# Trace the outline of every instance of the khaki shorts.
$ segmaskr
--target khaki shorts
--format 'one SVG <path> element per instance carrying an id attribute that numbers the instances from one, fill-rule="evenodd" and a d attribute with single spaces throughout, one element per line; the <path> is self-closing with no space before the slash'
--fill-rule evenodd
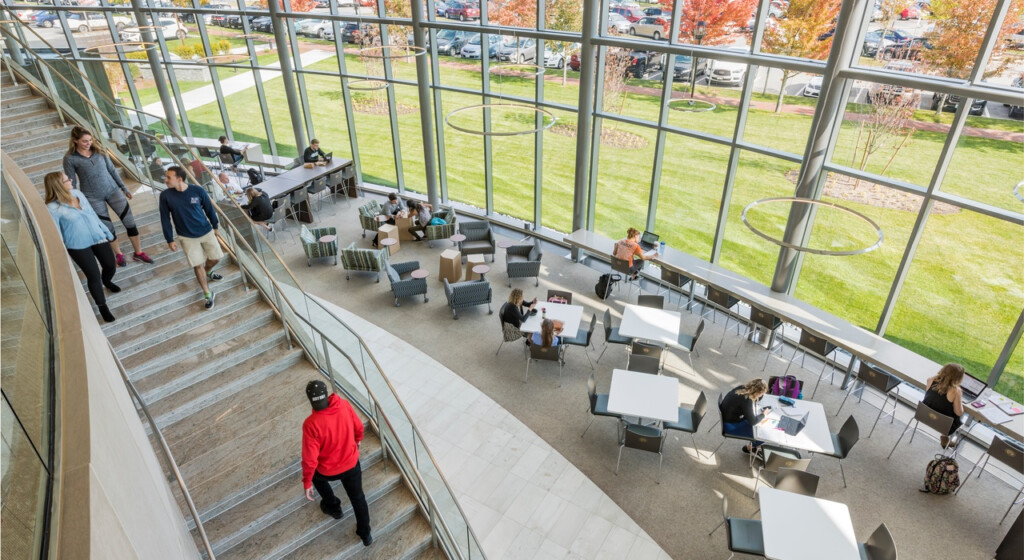
<path id="1" fill-rule="evenodd" d="M 212 230 L 200 238 L 192 238 L 181 236 L 178 238 L 190 267 L 195 267 L 203 265 L 208 260 L 219 260 L 224 256 L 214 230 Z"/>

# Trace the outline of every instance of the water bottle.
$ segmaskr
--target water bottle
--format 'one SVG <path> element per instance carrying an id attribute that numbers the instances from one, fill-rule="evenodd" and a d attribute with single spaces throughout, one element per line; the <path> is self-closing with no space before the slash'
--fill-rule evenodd
<path id="1" fill-rule="evenodd" d="M 659 255 L 664 255 L 666 250 L 666 242 L 662 241 L 660 241 Z"/>

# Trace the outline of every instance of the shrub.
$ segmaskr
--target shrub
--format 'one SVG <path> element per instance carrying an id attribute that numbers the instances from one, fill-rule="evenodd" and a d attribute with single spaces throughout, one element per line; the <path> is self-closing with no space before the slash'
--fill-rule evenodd
<path id="1" fill-rule="evenodd" d="M 147 60 L 147 54 L 145 50 L 140 50 L 131 52 L 125 54 L 126 59 L 141 60 Z"/>
<path id="2" fill-rule="evenodd" d="M 211 48 L 215 54 L 219 55 L 226 54 L 230 51 L 231 47 L 231 43 L 227 40 L 222 39 L 215 42 L 211 44 Z"/>
<path id="3" fill-rule="evenodd" d="M 185 44 L 187 45 L 179 45 L 173 48 L 172 52 L 178 56 L 183 59 L 190 59 L 197 54 L 196 50 L 193 46 Z"/>

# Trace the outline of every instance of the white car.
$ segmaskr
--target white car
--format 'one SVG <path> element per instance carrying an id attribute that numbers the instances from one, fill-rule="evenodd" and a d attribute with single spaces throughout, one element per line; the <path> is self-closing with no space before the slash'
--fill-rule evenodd
<path id="1" fill-rule="evenodd" d="M 819 98 L 823 80 L 822 76 L 813 76 L 810 80 L 804 87 L 802 91 L 802 96 Z"/>
<path id="2" fill-rule="evenodd" d="M 297 32 L 301 35 L 305 35 L 311 37 L 317 37 L 322 39 L 326 38 L 327 32 L 329 30 L 333 31 L 333 27 L 331 21 L 324 19 L 307 19 L 301 21 L 299 25 L 297 25 Z"/>
<path id="3" fill-rule="evenodd" d="M 724 83 L 732 85 L 740 85 L 742 82 L 748 67 L 746 63 L 724 61 L 722 60 L 710 59 L 707 66 L 705 75 L 710 83 Z M 746 49 L 728 49 L 740 52 L 746 52 Z"/>
<path id="4" fill-rule="evenodd" d="M 564 53 L 560 52 L 552 51 L 549 47 L 545 47 L 544 54 L 544 67 L 562 69 L 566 62 Z"/>
<path id="5" fill-rule="evenodd" d="M 154 23 L 158 28 L 156 32 L 162 32 L 164 39 L 170 39 L 174 38 L 181 39 L 188 37 L 188 30 L 184 25 L 172 18 L 161 18 Z M 121 40 L 127 42 L 138 42 L 142 41 L 142 36 L 140 31 L 137 26 L 126 28 L 121 32 Z"/>
<path id="6" fill-rule="evenodd" d="M 108 24 L 105 15 L 100 13 L 75 13 L 67 16 L 67 23 L 72 32 L 84 32 L 108 29 Z M 117 31 L 119 32 L 130 26 L 134 26 L 135 22 L 131 19 L 125 16 L 114 14 L 112 17 Z M 61 22 L 56 18 L 53 22 L 55 28 L 61 28 Z"/>

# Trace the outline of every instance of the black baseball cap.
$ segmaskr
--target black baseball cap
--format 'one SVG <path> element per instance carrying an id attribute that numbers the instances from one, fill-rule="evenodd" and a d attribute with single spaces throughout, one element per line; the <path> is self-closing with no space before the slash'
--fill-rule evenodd
<path id="1" fill-rule="evenodd" d="M 323 381 L 313 380 L 308 383 L 306 387 L 306 394 L 314 410 L 320 411 L 328 407 L 328 398 L 329 394 L 326 385 Z"/>

